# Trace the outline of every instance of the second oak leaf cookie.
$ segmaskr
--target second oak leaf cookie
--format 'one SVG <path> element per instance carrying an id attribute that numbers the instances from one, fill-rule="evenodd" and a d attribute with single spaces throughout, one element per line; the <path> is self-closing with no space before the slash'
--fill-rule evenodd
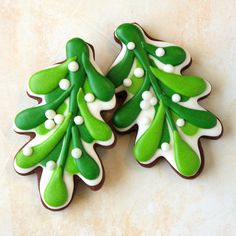
<path id="1" fill-rule="evenodd" d="M 111 110 L 115 105 L 114 85 L 97 69 L 93 59 L 93 51 L 90 45 L 78 38 L 74 38 L 67 43 L 66 50 L 67 58 L 65 62 L 35 73 L 29 80 L 27 92 L 31 96 L 41 99 L 41 103 L 33 108 L 29 108 L 20 112 L 15 119 L 15 131 L 20 133 L 31 134 L 32 138 L 17 154 L 15 158 L 14 165 L 16 171 L 21 174 L 27 174 L 33 171 L 37 171 L 39 178 L 39 189 L 42 201 L 46 207 L 51 209 L 56 210 L 66 207 L 70 202 L 72 198 L 74 189 L 74 176 L 78 177 L 86 184 L 93 189 L 99 188 L 103 181 L 103 170 L 101 162 L 94 149 L 94 145 L 97 144 L 104 146 L 110 146 L 114 141 L 114 136 L 111 129 L 104 121 L 99 112 L 105 110 Z"/>
<path id="2" fill-rule="evenodd" d="M 117 40 L 123 46 L 120 53 L 108 72 L 107 77 L 112 81 L 116 88 L 116 93 L 125 92 L 127 96 L 122 106 L 117 109 L 113 117 L 113 122 L 116 128 L 121 132 L 128 131 L 137 126 L 137 135 L 134 146 L 134 156 L 139 163 L 145 166 L 152 166 L 162 155 L 181 176 L 189 178 L 197 175 L 200 171 L 203 164 L 203 154 L 200 147 L 200 143 L 199 139 L 203 136 L 212 137 L 219 137 L 222 131 L 222 126 L 218 119 L 210 112 L 201 107 L 198 103 L 198 100 L 208 95 L 211 90 L 210 84 L 205 80 L 196 76 L 183 75 L 181 72 L 190 65 L 191 59 L 189 53 L 182 48 L 173 44 L 150 39 L 139 25 L 126 23 L 119 26 L 115 32 L 115 36 Z"/>

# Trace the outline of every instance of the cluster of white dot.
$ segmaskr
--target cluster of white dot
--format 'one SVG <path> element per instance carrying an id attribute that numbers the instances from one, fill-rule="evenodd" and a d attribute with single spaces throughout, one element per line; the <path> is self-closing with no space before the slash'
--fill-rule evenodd
<path id="1" fill-rule="evenodd" d="M 148 110 L 151 106 L 155 106 L 156 105 L 158 101 L 156 97 L 154 96 L 153 95 L 150 91 L 145 91 L 142 93 L 142 97 L 143 99 L 140 104 L 140 108 L 143 110 Z"/>
<path id="2" fill-rule="evenodd" d="M 56 114 L 56 112 L 54 110 L 50 109 L 45 112 L 45 115 L 47 119 L 44 124 L 46 129 L 50 130 L 54 128 L 56 125 L 57 123 L 58 125 L 61 124 L 64 120 L 64 116 L 61 114 Z"/>

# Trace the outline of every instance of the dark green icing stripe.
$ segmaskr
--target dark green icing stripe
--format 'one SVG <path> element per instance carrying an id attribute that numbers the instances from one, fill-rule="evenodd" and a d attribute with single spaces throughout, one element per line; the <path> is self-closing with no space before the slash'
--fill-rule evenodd
<path id="1" fill-rule="evenodd" d="M 182 64 L 186 59 L 186 55 L 185 51 L 181 48 L 177 46 L 171 46 L 163 47 L 164 51 L 165 49 L 165 54 L 163 55 L 164 56 L 158 57 L 155 52 L 158 47 L 152 45 L 145 42 L 142 43 L 142 44 L 145 50 L 160 61 L 161 62 L 165 64 L 170 64 L 174 66 L 176 66 Z"/>
<path id="2" fill-rule="evenodd" d="M 59 97 L 55 100 L 50 103 L 44 105 L 38 106 L 24 110 L 17 114 L 16 118 L 15 119 L 15 123 L 18 128 L 22 130 L 27 130 L 32 129 L 43 123 L 46 119 L 45 112 L 49 109 L 51 109 L 56 110 L 58 106 L 64 102 L 64 101 L 69 95 L 71 91 L 72 87 L 66 91 Z"/>
<path id="3" fill-rule="evenodd" d="M 200 128 L 210 129 L 211 128 L 215 127 L 217 123 L 217 120 L 215 116 L 211 113 L 207 111 L 201 110 L 197 110 L 189 108 L 184 107 L 178 104 L 171 101 L 167 96 L 163 96 L 164 103 L 168 106 L 177 114 L 182 118 L 186 120 L 196 126 Z"/>
<path id="4" fill-rule="evenodd" d="M 115 92 L 115 88 L 111 81 L 109 80 L 96 70 L 90 61 L 90 59 L 84 54 L 83 53 L 82 59 L 83 63 L 87 76 L 90 87 L 97 98 L 103 101 L 110 101 L 113 96 Z"/>
<path id="5" fill-rule="evenodd" d="M 107 76 L 112 82 L 115 86 L 115 87 L 119 87 L 123 82 L 124 79 L 128 77 L 134 61 L 134 55 L 132 51 L 126 50 L 125 54 L 121 61 L 117 64 L 111 68 L 112 69 L 108 72 Z"/>

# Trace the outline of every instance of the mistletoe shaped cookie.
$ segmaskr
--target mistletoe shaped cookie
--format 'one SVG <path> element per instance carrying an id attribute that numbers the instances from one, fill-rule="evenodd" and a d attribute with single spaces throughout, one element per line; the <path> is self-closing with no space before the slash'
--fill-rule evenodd
<path id="1" fill-rule="evenodd" d="M 67 59 L 62 63 L 56 65 L 36 73 L 30 78 L 27 91 L 29 95 L 42 100 L 37 106 L 22 111 L 15 117 L 15 131 L 17 132 L 31 135 L 32 139 L 18 152 L 15 158 L 14 165 L 17 172 L 21 174 L 28 174 L 34 171 L 38 173 L 39 179 L 39 189 L 42 201 L 46 207 L 51 209 L 56 210 L 66 207 L 72 199 L 74 187 L 74 177 L 78 177 L 92 189 L 97 189 L 102 185 L 103 179 L 103 168 L 99 158 L 94 149 L 94 145 L 97 144 L 104 146 L 108 146 L 112 144 L 114 140 L 114 136 L 110 127 L 106 124 L 101 116 L 100 112 L 104 110 L 111 110 L 115 105 L 114 85 L 105 77 L 104 77 L 95 64 L 93 58 L 93 48 L 80 38 L 74 38 L 67 43 L 66 50 Z"/>
<path id="2" fill-rule="evenodd" d="M 137 126 L 137 135 L 134 146 L 134 154 L 135 158 L 141 165 L 148 166 L 153 166 L 160 157 L 164 157 L 175 170 L 182 176 L 187 178 L 191 178 L 197 175 L 200 171 L 203 164 L 203 153 L 200 146 L 200 137 L 219 137 L 222 131 L 222 126 L 218 119 L 210 112 L 201 107 L 198 103 L 198 100 L 209 95 L 211 88 L 210 84 L 205 80 L 197 76 L 183 75 L 182 71 L 190 65 L 191 59 L 189 53 L 179 46 L 161 41 L 150 39 L 139 25 L 126 23 L 119 26 L 115 32 L 116 40 L 123 46 L 120 53 L 108 72 L 107 77 L 112 81 L 116 88 L 116 93 L 124 94 L 125 91 L 126 98 L 122 106 L 117 109 L 113 117 L 113 122 L 116 128 L 121 132 L 131 130 Z"/>

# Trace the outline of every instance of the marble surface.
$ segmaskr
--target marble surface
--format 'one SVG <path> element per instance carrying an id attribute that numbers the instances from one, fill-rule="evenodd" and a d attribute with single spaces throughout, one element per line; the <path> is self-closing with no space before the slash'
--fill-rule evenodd
<path id="1" fill-rule="evenodd" d="M 116 235 L 235 235 L 236 203 L 236 91 L 236 6 L 234 0 L 223 1 L 219 0 L 149 0 L 144 1 L 130 0 L 113 1 L 109 0 L 97 1 L 88 0 L 40 1 L 26 1 L 0 0 L 0 97 L 1 116 L 0 121 L 0 235 Z M 26 137 L 15 134 L 12 130 L 12 121 L 17 111 L 36 104 L 24 94 L 28 78 L 34 72 L 65 58 L 65 42 L 72 37 L 80 36 L 95 46 L 97 63 L 105 72 L 118 53 L 120 47 L 113 41 L 113 31 L 121 22 L 139 22 L 151 36 L 182 45 L 190 51 L 193 58 L 193 65 L 186 73 L 199 75 L 210 81 L 214 88 L 211 96 L 201 102 L 203 106 L 217 114 L 224 124 L 224 136 L 218 140 L 203 140 L 202 144 L 205 151 L 205 167 L 202 173 L 197 179 L 189 181 L 181 178 L 163 161 L 151 169 L 142 168 L 134 161 L 131 150 L 135 135 L 117 136 L 117 145 L 111 150 L 98 149 L 106 171 L 106 180 L 102 189 L 96 193 L 81 185 L 77 189 L 73 202 L 66 210 L 59 212 L 51 212 L 42 207 L 39 199 L 36 176 L 21 177 L 14 172 L 12 164 L 15 153 L 27 141 Z"/>

